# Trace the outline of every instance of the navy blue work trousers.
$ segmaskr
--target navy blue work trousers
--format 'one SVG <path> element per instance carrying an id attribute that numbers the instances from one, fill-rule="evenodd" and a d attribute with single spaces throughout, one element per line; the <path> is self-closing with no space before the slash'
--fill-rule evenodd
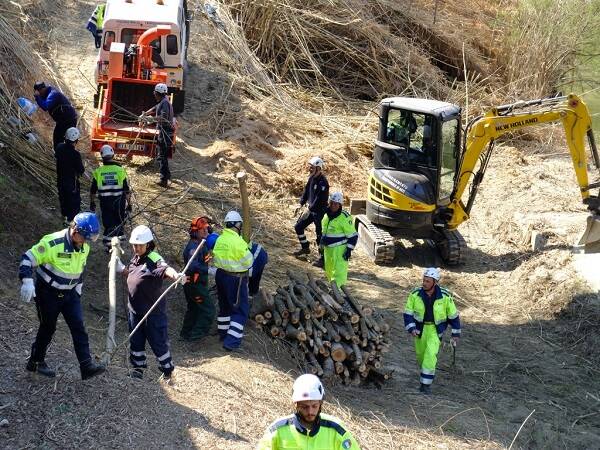
<path id="1" fill-rule="evenodd" d="M 158 361 L 160 371 L 168 375 L 174 370 L 174 366 L 169 346 L 168 335 L 168 321 L 166 313 L 158 311 L 154 311 L 130 339 L 130 362 L 134 368 L 146 368 L 147 364 L 145 348 L 146 341 L 148 342 L 152 350 Z M 134 313 L 129 311 L 128 321 L 130 333 L 135 328 L 144 316 L 142 313 Z"/>
<path id="2" fill-rule="evenodd" d="M 244 327 L 248 319 L 249 310 L 248 291 L 248 276 L 241 276 L 231 275 L 221 269 L 218 269 L 215 278 L 217 289 L 219 305 L 219 313 L 217 318 L 219 335 L 223 342 L 223 346 L 227 349 L 235 349 L 240 347 L 243 334 Z"/>
<path id="3" fill-rule="evenodd" d="M 76 355 L 80 365 L 87 365 L 91 360 L 88 336 L 84 326 L 82 309 L 79 294 L 73 289 L 69 291 L 59 290 L 51 287 L 43 281 L 38 280 L 35 287 L 36 291 L 35 303 L 40 324 L 35 341 L 32 346 L 32 359 L 36 362 L 44 361 L 47 349 L 55 332 L 58 315 L 62 314 L 70 330 Z"/>

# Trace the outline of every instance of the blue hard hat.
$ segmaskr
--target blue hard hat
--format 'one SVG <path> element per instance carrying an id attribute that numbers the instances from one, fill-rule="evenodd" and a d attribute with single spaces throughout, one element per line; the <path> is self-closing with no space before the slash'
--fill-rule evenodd
<path id="1" fill-rule="evenodd" d="M 208 249 L 212 250 L 214 247 L 217 240 L 219 236 L 217 233 L 211 233 L 206 237 L 205 242 Z"/>
<path id="2" fill-rule="evenodd" d="M 86 212 L 77 214 L 74 218 L 74 230 L 81 235 L 87 240 L 90 240 L 94 241 L 98 238 L 100 227 L 97 217 L 94 213 Z"/>

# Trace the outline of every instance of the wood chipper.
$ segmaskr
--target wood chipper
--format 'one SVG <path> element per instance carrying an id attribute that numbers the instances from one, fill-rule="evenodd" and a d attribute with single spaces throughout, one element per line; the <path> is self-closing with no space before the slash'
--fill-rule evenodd
<path id="1" fill-rule="evenodd" d="M 153 67 L 151 42 L 159 37 L 172 33 L 170 25 L 160 25 L 146 30 L 135 43 L 126 48 L 124 43 L 113 42 L 110 47 L 108 79 L 106 86 L 100 88 L 99 103 L 93 123 L 91 135 L 91 151 L 99 151 L 101 146 L 105 144 L 111 145 L 116 153 L 130 157 L 135 155 L 140 156 L 154 157 L 157 153 L 158 130 L 155 124 L 140 120 L 140 115 L 157 103 L 153 96 L 154 86 L 167 80 L 167 71 Z M 173 149 L 170 147 L 168 155 L 171 159 Z"/>

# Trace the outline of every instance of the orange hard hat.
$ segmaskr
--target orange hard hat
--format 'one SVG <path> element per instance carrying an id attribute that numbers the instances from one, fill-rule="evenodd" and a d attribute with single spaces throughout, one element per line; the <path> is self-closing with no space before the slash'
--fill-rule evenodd
<path id="1" fill-rule="evenodd" d="M 190 230 L 192 232 L 197 231 L 203 229 L 209 228 L 210 226 L 209 222 L 207 217 L 203 216 L 201 217 L 197 217 L 193 219 L 191 223 Z"/>

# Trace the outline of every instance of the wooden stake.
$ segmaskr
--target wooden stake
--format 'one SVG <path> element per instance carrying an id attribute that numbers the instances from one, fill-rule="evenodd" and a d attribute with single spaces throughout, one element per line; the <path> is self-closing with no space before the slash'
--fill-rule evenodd
<path id="1" fill-rule="evenodd" d="M 248 195 L 247 188 L 247 174 L 242 171 L 237 173 L 236 177 L 238 181 L 241 200 L 242 206 L 242 215 L 243 219 L 242 228 L 242 236 L 246 242 L 250 242 L 251 230 L 251 225 L 250 208 Z"/>

